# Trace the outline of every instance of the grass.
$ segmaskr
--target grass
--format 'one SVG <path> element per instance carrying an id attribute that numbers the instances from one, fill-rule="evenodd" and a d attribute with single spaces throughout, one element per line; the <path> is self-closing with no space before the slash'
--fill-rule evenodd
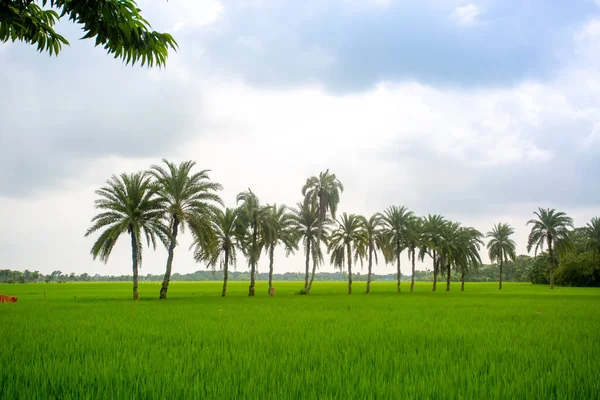
<path id="1" fill-rule="evenodd" d="M 17 304 L 0 304 L 0 318 L 4 340 L 0 341 L 0 399 L 100 399 L 268 398 L 277 399 L 297 398 L 332 399 L 410 398 L 578 399 L 595 398 L 600 391 L 598 373 L 600 350 L 600 290 L 538 286 L 507 283 L 500 294 L 495 284 L 467 283 L 463 294 L 455 283 L 450 293 L 432 292 L 428 283 L 417 283 L 416 292 L 396 294 L 393 282 L 374 282 L 372 295 L 364 296 L 365 282 L 355 283 L 353 296 L 345 295 L 346 283 L 317 283 L 310 296 L 294 296 L 303 283 L 279 281 L 275 298 L 268 298 L 266 283 L 258 282 L 257 298 L 246 297 L 248 283 L 231 282 L 227 298 L 219 298 L 220 283 L 175 283 L 171 284 L 168 301 L 158 301 L 158 283 L 143 283 L 140 287 L 141 302 L 131 302 L 131 284 L 119 283 L 0 285 L 0 293 L 20 296 Z"/>

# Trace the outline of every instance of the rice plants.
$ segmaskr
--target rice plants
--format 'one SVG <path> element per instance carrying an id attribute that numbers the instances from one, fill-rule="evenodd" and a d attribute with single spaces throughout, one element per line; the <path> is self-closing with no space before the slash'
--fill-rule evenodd
<path id="1" fill-rule="evenodd" d="M 364 296 L 365 282 L 355 282 L 354 295 L 346 296 L 346 282 L 316 283 L 309 297 L 293 294 L 304 287 L 302 282 L 277 282 L 277 296 L 267 296 L 267 282 L 257 282 L 256 298 L 247 297 L 248 283 L 232 282 L 226 298 L 220 298 L 221 282 L 189 283 L 174 282 L 167 302 L 155 300 L 158 283 L 140 283 L 140 302 L 130 302 L 130 285 L 126 283 L 0 285 L 0 292 L 19 296 L 19 302 L 0 306 L 3 339 L 0 343 L 0 398 L 60 398 L 64 399 L 133 398 L 161 399 L 168 398 L 493 398 L 595 398 L 600 389 L 596 364 L 600 351 L 600 289 L 557 288 L 551 293 L 546 287 L 507 283 L 499 294 L 496 284 L 467 284 L 466 292 L 431 292 L 429 283 L 416 283 L 414 293 L 396 293 L 395 282 L 373 282 L 370 296 Z"/>

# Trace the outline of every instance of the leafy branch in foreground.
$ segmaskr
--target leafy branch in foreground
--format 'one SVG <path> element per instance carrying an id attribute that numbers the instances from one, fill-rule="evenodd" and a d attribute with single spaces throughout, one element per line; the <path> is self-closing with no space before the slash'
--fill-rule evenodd
<path id="1" fill-rule="evenodd" d="M 81 25 L 85 34 L 81 39 L 95 39 L 95 46 L 103 46 L 107 53 L 125 61 L 126 65 L 139 63 L 143 65 L 162 67 L 166 65 L 169 49 L 177 50 L 178 44 L 170 34 L 153 31 L 149 22 L 143 18 L 134 0 L 43 0 L 39 1 L 29 0 L 0 0 L 0 42 L 20 41 L 37 46 L 38 51 L 57 55 L 62 49 L 62 45 L 69 45 L 67 39 L 55 31 L 54 26 L 61 19 L 66 16 L 73 22 Z"/>

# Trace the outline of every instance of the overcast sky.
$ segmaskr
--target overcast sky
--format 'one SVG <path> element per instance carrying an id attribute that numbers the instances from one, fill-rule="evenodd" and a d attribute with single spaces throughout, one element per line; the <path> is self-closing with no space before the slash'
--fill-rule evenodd
<path id="1" fill-rule="evenodd" d="M 72 43 L 57 57 L 50 57 L 25 44 L 0 44 L 0 221 L 0 268 L 130 275 L 130 249 L 124 237 L 105 266 L 88 255 L 94 239 L 83 237 L 94 214 L 94 192 L 111 174 L 147 168 L 165 158 L 175 161 L 195 160 L 199 169 L 212 169 L 211 177 L 224 185 L 222 196 L 227 206 L 234 207 L 236 194 L 250 186 L 263 202 L 294 204 L 302 199 L 300 190 L 307 177 L 329 168 L 345 185 L 339 211 L 370 215 L 392 205 L 405 205 L 418 214 L 439 213 L 487 233 L 497 221 L 512 223 L 520 254 L 526 252 L 527 223 L 536 207 L 552 207 L 569 213 L 580 226 L 600 212 L 600 1 L 422 0 L 308 0 L 304 1 L 240 0 L 145 0 L 137 3 L 155 30 L 171 32 L 179 43 L 179 51 L 170 55 L 166 70 L 126 66 L 84 40 L 79 27 L 66 21 L 58 27 Z M 185 236 L 175 252 L 174 272 L 191 272 L 205 267 L 194 262 Z M 167 253 L 162 247 L 155 252 L 146 251 L 141 273 L 163 273 Z M 281 251 L 276 260 L 276 272 L 299 271 L 303 268 L 302 256 L 285 259 Z M 375 272 L 394 272 L 394 267 L 380 265 Z M 262 258 L 258 270 L 267 271 L 267 257 Z M 403 273 L 410 273 L 409 263 L 403 258 Z M 237 270 L 248 270 L 241 258 Z"/>

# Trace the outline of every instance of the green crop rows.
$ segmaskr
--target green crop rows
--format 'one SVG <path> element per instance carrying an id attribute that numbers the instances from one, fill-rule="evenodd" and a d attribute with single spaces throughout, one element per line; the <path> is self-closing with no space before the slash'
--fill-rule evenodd
<path id="1" fill-rule="evenodd" d="M 414 293 L 394 293 L 394 283 L 374 282 L 371 295 L 363 295 L 364 282 L 355 283 L 355 295 L 345 295 L 346 283 L 317 283 L 310 296 L 295 295 L 303 283 L 278 282 L 276 297 L 268 298 L 266 283 L 258 282 L 256 298 L 246 297 L 248 283 L 232 282 L 226 298 L 219 297 L 221 283 L 172 283 L 167 301 L 157 301 L 158 283 L 141 283 L 139 303 L 130 301 L 131 283 L 0 285 L 0 293 L 20 296 L 17 304 L 0 304 L 0 320 L 3 338 L 0 342 L 0 399 L 202 399 L 250 398 L 293 399 L 445 398 L 478 399 L 592 399 L 600 393 L 600 289 L 557 288 L 550 292 L 547 286 L 508 283 L 500 294 L 496 284 L 467 283 L 466 291 L 432 292 L 429 283 L 418 283 Z"/>

